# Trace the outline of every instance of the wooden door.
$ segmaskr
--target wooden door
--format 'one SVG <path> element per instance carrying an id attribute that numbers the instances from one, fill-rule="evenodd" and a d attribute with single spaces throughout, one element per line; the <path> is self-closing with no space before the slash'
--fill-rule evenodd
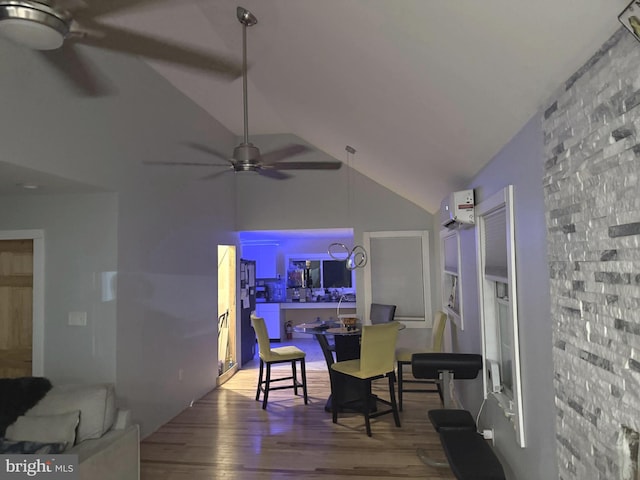
<path id="1" fill-rule="evenodd" d="M 19 377 L 32 375 L 33 290 L 33 240 L 0 240 L 0 377 Z"/>

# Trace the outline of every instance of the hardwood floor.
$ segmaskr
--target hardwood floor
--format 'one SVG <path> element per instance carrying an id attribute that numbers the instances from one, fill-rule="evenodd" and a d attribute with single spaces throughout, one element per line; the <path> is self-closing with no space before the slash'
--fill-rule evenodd
<path id="1" fill-rule="evenodd" d="M 257 378 L 257 361 L 239 371 L 231 380 L 208 394 L 141 442 L 141 480 L 278 479 L 329 479 L 334 480 L 359 478 L 380 480 L 401 478 L 455 480 L 448 468 L 437 469 L 424 465 L 416 455 L 416 448 L 425 448 L 435 460 L 445 461 L 438 437 L 427 418 L 427 410 L 441 407 L 437 394 L 406 393 L 401 418 L 402 428 L 395 427 L 392 415 L 386 415 L 372 420 L 372 439 L 366 436 L 363 417 L 359 414 L 340 414 L 337 425 L 332 423 L 331 414 L 323 410 L 330 391 L 328 370 L 316 343 L 307 340 L 295 342 L 307 351 L 307 373 L 309 404 L 305 406 L 301 396 L 295 397 L 292 390 L 270 392 L 267 411 L 261 409 L 261 402 L 255 402 Z M 381 380 L 374 390 L 384 397 L 388 395 L 386 380 Z M 280 370 L 288 370 L 285 366 L 273 367 L 274 374 Z"/>

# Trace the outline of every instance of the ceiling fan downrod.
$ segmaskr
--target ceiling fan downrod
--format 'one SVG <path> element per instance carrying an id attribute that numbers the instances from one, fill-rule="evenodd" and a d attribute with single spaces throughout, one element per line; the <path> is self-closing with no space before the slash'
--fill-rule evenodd
<path id="1" fill-rule="evenodd" d="M 244 125 L 244 130 L 243 145 L 249 145 L 248 124 L 248 94 L 247 71 L 247 28 L 258 23 L 257 19 L 251 12 L 244 8 L 239 6 L 237 9 L 237 17 L 239 21 L 243 26 L 243 62 L 242 66 L 243 88 Z"/>

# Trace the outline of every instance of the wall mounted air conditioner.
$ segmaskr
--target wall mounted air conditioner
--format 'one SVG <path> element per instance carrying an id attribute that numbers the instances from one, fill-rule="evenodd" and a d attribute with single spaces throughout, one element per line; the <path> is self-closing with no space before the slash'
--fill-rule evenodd
<path id="1" fill-rule="evenodd" d="M 441 225 L 447 228 L 455 228 L 459 225 L 472 225 L 475 223 L 474 210 L 474 193 L 471 189 L 452 193 L 443 199 L 441 203 L 440 213 Z"/>

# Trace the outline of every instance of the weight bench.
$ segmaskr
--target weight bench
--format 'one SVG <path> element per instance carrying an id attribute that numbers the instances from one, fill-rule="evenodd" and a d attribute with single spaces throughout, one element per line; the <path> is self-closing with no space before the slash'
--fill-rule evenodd
<path id="1" fill-rule="evenodd" d="M 475 379 L 482 368 L 482 356 L 477 354 L 427 353 L 420 353 L 412 355 L 412 371 L 415 378 L 439 380 L 443 397 L 444 409 L 430 410 L 428 414 L 430 421 L 439 435 L 448 463 L 438 462 L 430 458 L 423 449 L 418 449 L 417 454 L 424 464 L 436 467 L 449 466 L 458 480 L 505 480 L 505 475 L 500 462 L 482 435 L 477 432 L 477 426 L 471 414 L 467 410 L 454 409 L 450 391 L 451 381 L 455 379 Z"/>

